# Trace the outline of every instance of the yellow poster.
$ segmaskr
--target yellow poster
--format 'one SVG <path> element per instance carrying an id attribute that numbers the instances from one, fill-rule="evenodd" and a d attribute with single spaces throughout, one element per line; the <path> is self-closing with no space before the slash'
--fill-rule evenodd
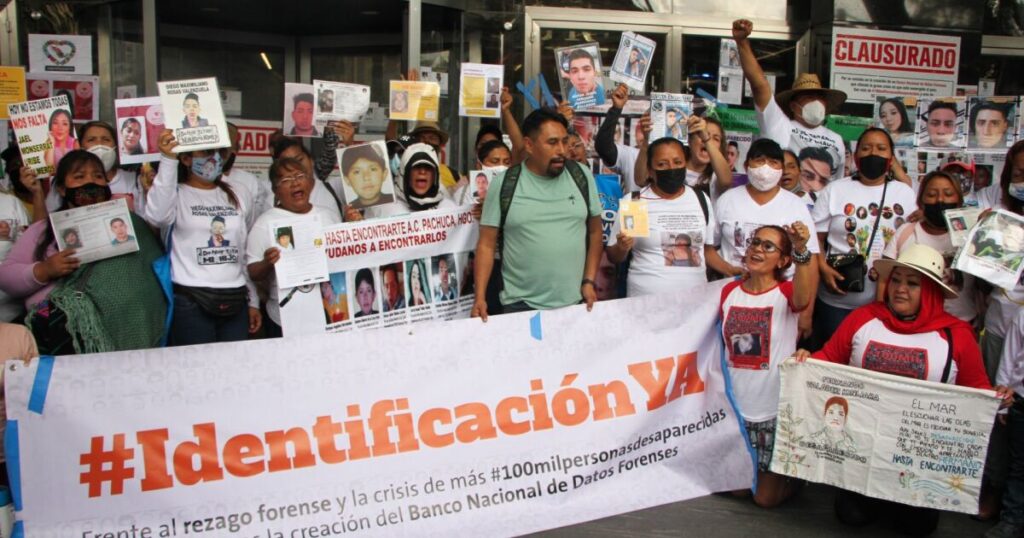
<path id="1" fill-rule="evenodd" d="M 650 237 L 648 207 L 646 200 L 625 200 L 620 202 L 619 212 L 621 232 L 628 237 Z"/>
<path id="2" fill-rule="evenodd" d="M 431 121 L 438 121 L 440 86 L 435 82 L 411 81 L 390 81 L 390 97 L 389 118 L 396 120 Z"/>
<path id="3" fill-rule="evenodd" d="M 501 109 L 500 101 L 504 67 L 500 65 L 463 63 L 461 70 L 459 104 L 459 112 L 460 116 L 495 118 L 499 118 Z"/>
<path id="4" fill-rule="evenodd" d="M 9 119 L 8 110 L 7 105 L 19 102 L 27 101 L 25 73 L 24 67 L 0 66 L 0 119 Z"/>

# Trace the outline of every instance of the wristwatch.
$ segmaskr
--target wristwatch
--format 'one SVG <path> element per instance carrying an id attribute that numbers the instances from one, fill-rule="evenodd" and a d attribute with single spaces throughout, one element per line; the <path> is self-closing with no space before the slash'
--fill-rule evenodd
<path id="1" fill-rule="evenodd" d="M 803 265 L 809 263 L 811 259 L 812 255 L 809 250 L 805 248 L 802 253 L 798 252 L 793 252 L 792 257 L 794 262 L 798 264 Z"/>
<path id="2" fill-rule="evenodd" d="M 587 278 L 583 278 L 581 282 L 581 286 L 588 284 L 595 287 L 596 289 L 596 282 L 590 279 Z"/>

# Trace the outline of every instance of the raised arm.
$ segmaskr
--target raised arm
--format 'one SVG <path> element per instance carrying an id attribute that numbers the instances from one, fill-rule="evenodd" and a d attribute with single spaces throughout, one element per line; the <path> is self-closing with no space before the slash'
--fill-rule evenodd
<path id="1" fill-rule="evenodd" d="M 146 198 L 145 220 L 155 227 L 165 227 L 173 223 L 176 216 L 178 172 L 178 161 L 173 150 L 178 144 L 171 130 L 166 128 L 159 136 L 159 146 L 161 154 L 159 170 Z"/>
<path id="2" fill-rule="evenodd" d="M 649 171 L 647 166 L 648 154 L 648 142 L 652 128 L 649 110 L 640 119 L 640 130 L 642 134 L 642 138 L 638 141 L 638 147 L 639 151 L 634 166 L 634 182 L 637 186 L 642 188 L 649 183 Z"/>
<path id="3" fill-rule="evenodd" d="M 503 86 L 501 96 L 501 104 L 502 124 L 503 132 L 507 134 L 512 144 L 511 155 L 513 164 L 519 163 L 522 159 L 524 148 L 523 136 L 519 124 L 512 111 L 513 97 L 508 88 Z"/>
<path id="4" fill-rule="evenodd" d="M 818 269 L 816 255 L 812 255 L 810 260 L 806 263 L 795 263 L 796 268 L 794 277 L 792 304 L 797 311 L 803 311 L 815 300 L 815 294 L 818 284 Z M 803 222 L 796 221 L 790 225 L 784 228 L 792 245 L 794 254 L 810 253 L 807 246 L 811 232 Z"/>
<path id="5" fill-rule="evenodd" d="M 721 151 L 721 145 L 713 140 L 707 128 L 707 122 L 702 118 L 692 114 L 688 120 L 689 133 L 696 133 L 701 139 L 709 155 L 713 172 L 717 181 L 717 193 L 723 193 L 732 187 L 732 173 L 726 157 Z"/>
<path id="6" fill-rule="evenodd" d="M 771 87 L 753 51 L 749 38 L 753 30 L 753 23 L 745 19 L 734 20 L 732 31 L 733 37 L 737 44 L 741 65 L 745 78 L 749 82 L 755 103 L 758 109 L 763 110 L 769 103 L 772 98 Z"/>
<path id="7" fill-rule="evenodd" d="M 618 154 L 614 139 L 615 129 L 621 116 L 622 110 L 628 99 L 628 87 L 623 84 L 619 84 L 611 96 L 612 104 L 594 139 L 594 145 L 596 151 L 605 165 L 609 167 L 614 167 L 618 160 Z"/>

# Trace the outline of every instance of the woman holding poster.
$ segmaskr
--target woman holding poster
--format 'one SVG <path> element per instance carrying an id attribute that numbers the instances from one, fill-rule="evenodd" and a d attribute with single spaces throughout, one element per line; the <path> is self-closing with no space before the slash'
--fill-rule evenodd
<path id="1" fill-rule="evenodd" d="M 163 334 L 167 305 L 159 283 L 151 268 L 152 262 L 164 253 L 158 241 L 141 218 L 131 215 L 139 251 L 81 265 L 73 248 L 58 251 L 57 232 L 66 241 L 70 239 L 65 233 L 76 228 L 55 231 L 49 219 L 38 221 L 21 233 L 0 268 L 0 289 L 12 296 L 23 299 L 29 314 L 29 324 L 41 353 L 56 355 L 150 348 L 158 346 Z M 112 199 L 103 164 L 99 158 L 87 151 L 76 150 L 68 153 L 58 164 L 52 188 L 61 194 L 60 209 L 64 210 L 98 204 Z M 82 236 L 73 239 L 80 244 Z"/>
<path id="2" fill-rule="evenodd" d="M 772 225 L 759 227 L 753 234 L 743 260 L 748 272 L 746 278 L 732 282 L 724 287 L 721 296 L 722 334 L 728 356 L 733 389 L 743 414 L 750 443 L 757 455 L 757 492 L 752 496 L 757 505 L 766 508 L 778 506 L 797 491 L 797 481 L 769 472 L 774 442 L 780 385 L 778 365 L 792 355 L 796 348 L 800 313 L 812 302 L 817 280 L 816 264 L 807 246 L 812 234 L 807 224 L 797 221 L 786 227 Z M 795 262 L 796 268 L 794 281 L 785 280 L 784 273 Z"/>
<path id="3" fill-rule="evenodd" d="M 44 152 L 44 161 L 47 166 L 56 166 L 59 161 L 70 151 L 79 148 L 78 142 L 74 137 L 73 122 L 71 114 L 66 109 L 56 109 L 52 114 L 49 121 L 48 143 L 52 146 Z"/>
<path id="4" fill-rule="evenodd" d="M 804 361 L 809 357 L 899 376 L 983 389 L 991 389 L 972 327 L 965 322 L 945 312 L 943 308 L 943 299 L 956 297 L 957 293 L 944 282 L 945 262 L 941 253 L 924 244 L 915 244 L 903 250 L 897 260 L 881 259 L 873 264 L 886 284 L 884 300 L 876 301 L 855 310 L 845 319 L 823 348 L 812 354 L 805 350 L 796 351 L 797 361 Z M 837 516 L 845 523 L 859 527 L 883 512 L 890 514 L 899 529 L 907 533 L 921 536 L 931 533 L 938 524 L 939 511 L 870 498 L 848 491 L 840 491 L 835 504 Z M 996 387 L 997 394 L 1007 406 L 1012 400 L 1012 389 Z"/>
<path id="5" fill-rule="evenodd" d="M 145 218 L 153 226 L 171 230 L 170 237 L 171 280 L 174 285 L 174 310 L 169 345 L 183 345 L 244 340 L 261 327 L 262 321 L 257 298 L 246 271 L 245 256 L 248 237 L 248 223 L 252 221 L 253 195 L 240 185 L 232 186 L 222 180 L 223 162 L 219 150 L 173 153 L 178 144 L 172 130 L 164 129 L 159 138 L 161 157 L 159 170 L 146 199 Z"/>

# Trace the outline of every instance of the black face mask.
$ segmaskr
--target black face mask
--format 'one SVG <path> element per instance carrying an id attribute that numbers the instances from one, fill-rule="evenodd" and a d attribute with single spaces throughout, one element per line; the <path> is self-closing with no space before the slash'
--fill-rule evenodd
<path id="1" fill-rule="evenodd" d="M 858 159 L 857 166 L 862 176 L 868 179 L 876 179 L 883 176 L 889 170 L 889 159 L 887 158 L 875 155 L 869 155 Z"/>
<path id="2" fill-rule="evenodd" d="M 655 170 L 655 180 L 659 189 L 667 194 L 674 195 L 683 189 L 686 184 L 687 168 L 676 168 L 664 170 Z"/>
<path id="3" fill-rule="evenodd" d="M 111 199 L 112 195 L 110 187 L 106 185 L 100 185 L 96 183 L 89 183 L 76 187 L 70 187 L 65 189 L 64 199 L 71 207 L 81 207 L 95 204 L 105 202 Z"/>
<path id="4" fill-rule="evenodd" d="M 945 210 L 960 208 L 959 204 L 953 203 L 946 203 L 941 202 L 932 204 L 923 204 L 923 214 L 926 221 L 933 226 L 943 229 L 948 229 L 948 225 L 943 214 Z"/>

